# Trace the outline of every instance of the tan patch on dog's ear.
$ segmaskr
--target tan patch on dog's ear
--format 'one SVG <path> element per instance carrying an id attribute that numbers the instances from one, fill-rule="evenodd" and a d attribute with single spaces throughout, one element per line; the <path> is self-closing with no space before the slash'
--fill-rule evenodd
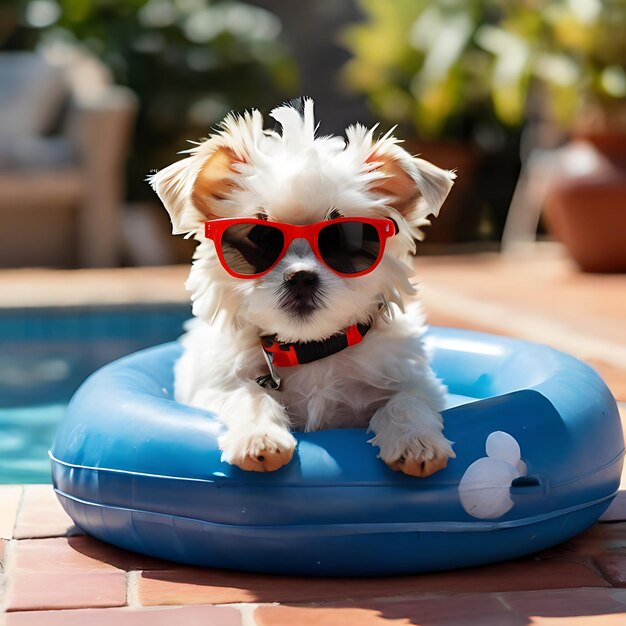
<path id="1" fill-rule="evenodd" d="M 375 181 L 372 185 L 371 190 L 385 195 L 388 199 L 387 203 L 406 218 L 411 214 L 412 217 L 425 218 L 430 214 L 437 216 L 440 208 L 451 188 L 455 177 L 454 173 L 440 168 L 429 162 L 402 152 L 397 155 L 382 154 L 374 152 L 366 161 L 374 165 L 374 170 L 385 175 L 385 178 Z"/>
<path id="2" fill-rule="evenodd" d="M 373 155 L 366 160 L 369 162 L 377 162 L 382 164 L 375 169 L 387 177 L 378 182 L 373 186 L 372 191 L 382 193 L 390 198 L 389 204 L 401 214 L 405 214 L 413 208 L 417 203 L 421 194 L 420 190 L 416 183 L 396 159 L 391 159 L 378 155 Z"/>
<path id="3" fill-rule="evenodd" d="M 217 217 L 212 209 L 215 200 L 222 200 L 228 196 L 236 186 L 232 176 L 236 173 L 232 166 L 235 162 L 241 162 L 232 150 L 226 147 L 217 149 L 205 162 L 196 178 L 192 189 L 191 198 L 193 205 L 208 219 L 213 219 Z"/>

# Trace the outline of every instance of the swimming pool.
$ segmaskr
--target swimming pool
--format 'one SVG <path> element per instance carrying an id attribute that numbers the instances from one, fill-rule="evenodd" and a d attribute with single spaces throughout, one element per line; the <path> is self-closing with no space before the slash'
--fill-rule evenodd
<path id="1" fill-rule="evenodd" d="M 182 333 L 182 323 L 192 315 L 187 304 L 145 305 L 7 309 L 0 312 L 0 484 L 50 482 L 50 465 L 47 453 L 54 437 L 56 426 L 75 390 L 92 372 L 110 361 L 140 349 L 175 339 Z"/>

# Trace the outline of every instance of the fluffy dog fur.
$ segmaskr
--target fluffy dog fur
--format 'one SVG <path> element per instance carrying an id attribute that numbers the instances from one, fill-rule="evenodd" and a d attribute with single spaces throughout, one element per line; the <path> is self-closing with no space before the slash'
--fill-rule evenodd
<path id="1" fill-rule="evenodd" d="M 192 295 L 194 316 L 182 340 L 185 351 L 175 367 L 175 396 L 178 401 L 217 413 L 227 428 L 220 442 L 224 460 L 246 470 L 272 471 L 291 461 L 296 443 L 291 431 L 370 426 L 381 459 L 392 469 L 423 477 L 443 468 L 454 454 L 443 433 L 444 388 L 431 371 L 420 339 L 424 323 L 419 313 L 404 313 L 404 297 L 414 294 L 407 263 L 430 213 L 436 216 L 453 183 L 454 175 L 408 154 L 390 134 L 375 139 L 373 130 L 357 124 L 346 129 L 346 137 L 316 137 L 312 100 L 305 100 L 301 111 L 291 105 L 280 106 L 270 114 L 282 127 L 282 133 L 265 129 L 259 111 L 227 116 L 218 132 L 189 151 L 190 155 L 154 175 L 150 181 L 171 216 L 174 234 L 184 233 L 199 240 L 187 286 Z M 232 278 L 220 265 L 212 242 L 204 238 L 203 222 L 220 217 L 256 217 L 294 224 L 314 223 L 338 216 L 393 217 L 400 232 L 388 241 L 383 259 L 375 271 L 357 278 L 342 278 L 320 263 L 305 240 L 295 240 L 277 266 L 259 279 Z M 258 336 L 275 334 L 283 342 L 323 340 L 353 324 L 370 322 L 373 328 L 359 344 L 312 363 L 278 369 L 283 382 L 280 391 L 267 390 L 254 380 L 267 371 Z M 283 290 L 286 277 L 297 270 L 315 271 L 319 282 L 310 308 L 295 312 Z M 381 302 L 388 313 L 395 304 L 396 315 L 380 315 Z"/>

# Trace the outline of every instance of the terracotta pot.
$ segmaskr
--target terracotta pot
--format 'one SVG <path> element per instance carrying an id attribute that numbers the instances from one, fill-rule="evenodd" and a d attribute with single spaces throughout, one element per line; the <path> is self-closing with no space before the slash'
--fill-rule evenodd
<path id="1" fill-rule="evenodd" d="M 563 150 L 562 157 L 563 168 L 547 196 L 544 208 L 544 215 L 547 228 L 554 237 L 566 246 L 571 256 L 584 271 L 595 272 L 626 272 L 626 134 L 580 134 Z"/>
<path id="2" fill-rule="evenodd" d="M 444 169 L 456 170 L 457 179 L 437 218 L 432 218 L 431 225 L 424 228 L 426 245 L 457 243 L 476 239 L 480 221 L 480 208 L 473 191 L 482 156 L 470 146 L 462 143 L 449 141 L 435 142 L 416 140 L 408 140 L 402 146 L 412 154 L 417 155 Z"/>

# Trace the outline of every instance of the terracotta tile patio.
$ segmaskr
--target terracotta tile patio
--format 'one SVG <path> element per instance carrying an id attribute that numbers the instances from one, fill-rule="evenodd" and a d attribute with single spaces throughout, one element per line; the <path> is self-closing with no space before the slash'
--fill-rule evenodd
<path id="1" fill-rule="evenodd" d="M 231 626 L 376 626 L 386 624 L 432 626 L 472 625 L 487 626 L 559 626 L 626 625 L 626 483 L 601 523 L 565 544 L 507 563 L 431 575 L 361 580 L 300 579 L 185 567 L 119 550 L 80 534 L 57 502 L 49 485 L 0 486 L 0 626 L 208 625 Z M 430 322 L 480 329 L 548 343 L 590 361 L 600 370 L 620 402 L 626 404 L 626 276 L 582 276 L 551 250 L 540 249 L 535 257 L 505 259 L 492 255 L 419 259 L 417 263 L 421 294 Z M 133 285 L 142 284 L 142 293 L 166 292 L 167 301 L 185 298 L 182 286 L 186 268 L 168 268 L 166 272 L 127 270 L 90 273 L 33 272 L 29 277 L 53 289 L 58 302 L 63 302 L 62 290 L 72 303 L 86 298 L 84 289 L 92 278 L 111 287 L 98 292 L 99 301 L 126 302 Z M 28 301 L 28 293 L 13 291 L 11 306 L 41 305 L 41 291 L 34 290 L 38 301 Z M 16 279 L 16 272 L 0 278 L 0 290 Z"/>
<path id="2" fill-rule="evenodd" d="M 129 553 L 79 534 L 59 506 L 52 512 L 51 486 L 20 486 L 21 506 L 9 516 L 7 504 L 14 498 L 15 486 L 0 486 L 0 509 L 5 512 L 3 528 L 19 529 L 19 519 L 41 508 L 51 513 L 48 525 L 44 520 L 31 532 L 4 532 L 0 545 L 2 576 L 0 600 L 6 613 L 0 617 L 0 625 L 71 625 L 208 624 L 252 626 L 418 624 L 422 626 L 457 624 L 585 624 L 626 624 L 626 515 L 617 523 L 601 523 L 563 545 L 507 563 L 429 575 L 366 579 L 309 579 L 251 574 L 187 567 Z"/>

